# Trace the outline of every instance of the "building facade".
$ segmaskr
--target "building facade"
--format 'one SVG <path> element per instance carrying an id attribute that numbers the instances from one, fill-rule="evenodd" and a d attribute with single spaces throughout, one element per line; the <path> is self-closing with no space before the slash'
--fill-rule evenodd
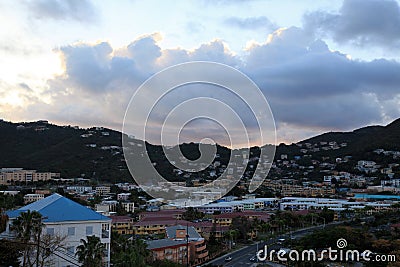
<path id="1" fill-rule="evenodd" d="M 57 173 L 47 172 L 38 172 L 35 170 L 24 170 L 21 168 L 1 168 L 0 171 L 0 184 L 3 185 L 9 185 L 17 183 L 15 182 L 23 183 L 43 181 L 47 181 L 52 179 L 53 178 L 59 178 L 61 174 Z"/>
<path id="2" fill-rule="evenodd" d="M 32 211 L 37 211 L 42 215 L 44 227 L 42 231 L 42 238 L 46 235 L 49 237 L 56 236 L 64 239 L 62 248 L 57 249 L 51 256 L 51 261 L 45 266 L 58 267 L 65 267 L 75 265 L 80 265 L 76 256 L 77 247 L 82 243 L 79 241 L 93 235 L 100 238 L 101 243 L 105 245 L 105 250 L 103 260 L 103 266 L 110 267 L 110 251 L 111 229 L 111 219 L 100 214 L 58 194 L 53 195 L 32 203 L 17 210 L 6 212 L 9 218 L 6 229 L 6 236 L 13 236 L 12 225 L 13 221 L 23 212 Z"/>

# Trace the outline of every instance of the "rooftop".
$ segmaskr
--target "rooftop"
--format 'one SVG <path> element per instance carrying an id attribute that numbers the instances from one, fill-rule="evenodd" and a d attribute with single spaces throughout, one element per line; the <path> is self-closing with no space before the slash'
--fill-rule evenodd
<path id="1" fill-rule="evenodd" d="M 191 226 L 175 225 L 176 226 L 172 226 L 166 227 L 166 233 L 167 237 L 171 239 L 175 239 L 176 237 L 176 231 L 179 230 L 186 230 L 188 231 L 189 239 L 200 239 L 202 238 L 198 232 L 197 232 L 193 226 Z"/>
<path id="2" fill-rule="evenodd" d="M 44 217 L 43 222 L 54 222 L 77 221 L 107 221 L 111 220 L 111 219 L 96 212 L 73 201 L 69 199 L 58 194 L 54 194 L 42 199 L 22 207 L 16 210 L 8 211 L 7 214 L 10 218 L 14 218 L 19 217 L 20 213 L 25 212 L 29 210 L 33 211 L 37 211 Z"/>
<path id="3" fill-rule="evenodd" d="M 158 240 L 154 240 L 146 241 L 147 245 L 147 248 L 151 250 L 154 249 L 158 249 L 168 247 L 180 246 L 185 245 L 186 247 L 186 240 L 182 240 L 164 239 L 160 239 Z"/>

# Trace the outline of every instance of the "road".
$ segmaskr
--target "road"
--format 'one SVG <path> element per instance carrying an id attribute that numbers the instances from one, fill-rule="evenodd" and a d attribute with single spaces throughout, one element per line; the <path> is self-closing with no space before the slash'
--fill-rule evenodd
<path id="1" fill-rule="evenodd" d="M 256 255 L 257 251 L 264 248 L 266 244 L 268 247 L 268 251 L 273 250 L 271 249 L 278 250 L 283 246 L 278 244 L 278 239 L 283 238 L 288 240 L 291 238 L 299 238 L 312 232 L 316 230 L 321 229 L 326 226 L 322 225 L 308 228 L 295 231 L 290 234 L 280 236 L 276 238 L 270 239 L 266 241 L 261 241 L 257 244 L 253 244 L 232 252 L 228 253 L 205 264 L 202 266 L 218 266 L 241 267 L 249 267 L 256 266 L 256 262 L 250 261 L 250 257 L 251 258 Z M 225 258 L 229 256 L 233 259 L 230 261 L 226 261 Z M 340 222 L 336 222 L 328 225 L 333 225 L 340 224 Z"/>

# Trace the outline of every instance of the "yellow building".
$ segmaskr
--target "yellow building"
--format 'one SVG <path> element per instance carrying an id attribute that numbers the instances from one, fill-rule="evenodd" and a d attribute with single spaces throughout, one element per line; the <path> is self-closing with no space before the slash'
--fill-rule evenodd
<path id="1" fill-rule="evenodd" d="M 133 227 L 134 223 L 132 218 L 128 216 L 110 216 L 110 217 L 112 220 L 112 230 L 113 230 L 119 233 L 117 234 L 121 234 L 125 235 L 125 234 L 129 235 L 134 234 L 134 230 Z"/>

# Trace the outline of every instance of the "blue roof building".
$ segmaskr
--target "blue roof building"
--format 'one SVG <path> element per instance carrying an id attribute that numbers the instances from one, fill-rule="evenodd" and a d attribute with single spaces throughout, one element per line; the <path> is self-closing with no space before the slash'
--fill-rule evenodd
<path id="1" fill-rule="evenodd" d="M 37 211 L 45 218 L 43 221 L 44 223 L 49 222 L 56 222 L 79 221 L 111 221 L 111 219 L 99 213 L 77 203 L 69 199 L 58 194 L 53 194 L 53 195 L 27 205 L 16 210 L 6 212 L 8 216 L 11 219 L 18 217 L 20 213 L 28 211 Z"/>
<path id="2" fill-rule="evenodd" d="M 103 266 L 110 266 L 110 241 L 111 219 L 91 209 L 81 205 L 69 199 L 58 194 L 54 194 L 45 198 L 32 203 L 18 209 L 6 212 L 9 218 L 6 230 L 3 234 L 0 234 L 0 240 L 2 237 L 9 238 L 15 236 L 11 226 L 13 222 L 20 214 L 29 210 L 38 212 L 42 215 L 44 227 L 42 231 L 42 235 L 55 236 L 61 237 L 63 241 L 63 248 L 60 247 L 49 259 L 45 266 L 63 267 L 68 266 L 81 266 L 75 255 L 77 246 L 81 244 L 81 240 L 93 235 L 100 238 L 101 243 L 105 244 L 106 251 L 103 260 Z"/>

